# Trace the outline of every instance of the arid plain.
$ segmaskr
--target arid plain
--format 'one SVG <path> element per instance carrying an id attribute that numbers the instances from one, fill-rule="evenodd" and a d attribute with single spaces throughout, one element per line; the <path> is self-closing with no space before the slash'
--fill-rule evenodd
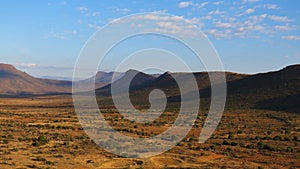
<path id="1" fill-rule="evenodd" d="M 222 120 L 214 134 L 205 144 L 199 144 L 197 139 L 207 112 L 201 111 L 193 128 L 185 139 L 172 149 L 158 156 L 147 158 L 129 158 L 119 157 L 108 152 L 97 146 L 83 131 L 74 112 L 71 95 L 60 95 L 58 96 L 40 96 L 21 98 L 0 98 L 0 105 L 1 133 L 0 142 L 0 168 L 106 168 L 300 168 L 300 115 L 296 113 L 251 109 L 228 109 L 224 112 Z M 138 137 L 148 137 L 160 133 L 168 128 L 176 116 L 175 112 L 166 112 L 151 125 L 141 125 L 125 120 L 113 109 L 107 109 L 103 111 L 105 117 L 115 129 L 127 135 Z"/>

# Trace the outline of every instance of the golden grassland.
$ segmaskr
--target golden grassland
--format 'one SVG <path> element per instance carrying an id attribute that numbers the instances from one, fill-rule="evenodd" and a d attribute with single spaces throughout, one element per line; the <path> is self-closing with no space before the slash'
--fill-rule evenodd
<path id="1" fill-rule="evenodd" d="M 74 112 L 71 96 L 41 96 L 29 98 L 0 98 L 0 168 L 62 168 L 66 169 L 71 168 L 79 169 L 88 168 L 300 168 L 300 114 L 295 113 L 279 112 L 263 110 L 247 109 L 225 110 L 220 124 L 212 137 L 203 144 L 199 144 L 197 139 L 207 112 L 200 112 L 193 129 L 176 147 L 160 155 L 149 158 L 129 158 L 119 157 L 104 150 L 96 145 L 84 132 Z M 117 130 L 127 135 L 135 137 L 150 137 L 166 130 L 177 116 L 175 112 L 166 112 L 151 125 L 134 123 L 124 119 L 116 110 L 106 109 L 103 113 L 108 122 Z"/>

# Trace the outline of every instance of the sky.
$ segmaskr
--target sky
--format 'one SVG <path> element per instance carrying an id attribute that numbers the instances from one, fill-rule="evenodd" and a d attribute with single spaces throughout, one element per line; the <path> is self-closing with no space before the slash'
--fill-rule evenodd
<path id="1" fill-rule="evenodd" d="M 97 31 L 107 24 L 121 17 L 138 13 L 151 12 L 174 15 L 184 19 L 198 27 L 209 39 L 217 51 L 226 71 L 252 74 L 280 69 L 288 65 L 300 63 L 300 1 L 296 0 L 236 0 L 230 1 L 224 0 L 202 1 L 152 0 L 124 0 L 120 1 L 104 0 L 98 1 L 82 0 L 63 1 L 59 0 L 47 1 L 29 0 L 23 1 L 11 0 L 9 1 L 0 1 L 0 19 L 2 23 L 0 27 L 1 38 L 0 43 L 0 62 L 12 64 L 23 71 L 37 77 L 45 76 L 68 77 L 72 76 L 74 66 L 81 50 L 89 38 Z M 101 70 L 112 71 L 109 63 L 119 62 L 111 56 L 108 60 L 107 65 Z M 142 46 L 141 39 L 134 42 L 127 43 L 134 46 Z M 196 67 L 193 71 L 203 71 L 200 65 L 198 70 Z"/>

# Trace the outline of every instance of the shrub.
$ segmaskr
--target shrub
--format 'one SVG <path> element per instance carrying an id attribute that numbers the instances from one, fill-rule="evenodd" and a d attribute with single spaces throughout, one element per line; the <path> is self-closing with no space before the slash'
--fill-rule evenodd
<path id="1" fill-rule="evenodd" d="M 230 143 L 228 141 L 224 140 L 223 143 L 223 145 L 229 145 Z"/>
<path id="2" fill-rule="evenodd" d="M 216 150 L 216 146 L 215 145 L 211 145 L 210 147 L 211 148 L 209 149 Z"/>
<path id="3" fill-rule="evenodd" d="M 229 145 L 233 146 L 237 146 L 239 144 L 235 142 L 231 142 L 232 143 Z"/>
<path id="4" fill-rule="evenodd" d="M 39 146 L 47 144 L 49 142 L 47 138 L 44 136 L 39 136 L 37 139 L 36 138 L 32 144 L 34 146 Z"/>
<path id="5" fill-rule="evenodd" d="M 276 136 L 272 139 L 277 140 L 282 140 L 281 136 L 277 136 L 279 135 Z"/>
<path id="6" fill-rule="evenodd" d="M 234 134 L 231 132 L 229 132 L 228 135 L 228 139 L 234 139 Z"/>
<path id="7" fill-rule="evenodd" d="M 293 141 L 298 141 L 298 136 L 294 136 L 293 139 Z"/>
<path id="8" fill-rule="evenodd" d="M 48 165 L 55 165 L 55 163 L 51 161 L 46 161 L 45 163 Z"/>

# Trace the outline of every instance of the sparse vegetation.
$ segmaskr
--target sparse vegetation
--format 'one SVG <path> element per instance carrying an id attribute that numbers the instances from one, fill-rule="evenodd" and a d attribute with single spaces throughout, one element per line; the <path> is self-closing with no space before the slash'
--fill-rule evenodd
<path id="1" fill-rule="evenodd" d="M 85 133 L 76 119 L 76 115 L 72 111 L 72 107 L 61 109 L 60 105 L 72 100 L 69 98 L 58 98 L 50 100 L 36 99 L 28 101 L 25 99 L 5 99 L 6 106 L 1 108 L 0 104 L 0 118 L 2 118 L 0 128 L 1 128 L 0 147 L 2 158 L 2 162 L 0 162 L 0 168 L 4 168 L 8 166 L 15 168 L 50 168 L 63 165 L 67 165 L 70 168 L 74 168 L 78 165 L 90 167 L 96 166 L 101 168 L 104 164 L 102 160 L 110 160 L 112 165 L 118 166 L 121 162 L 125 164 L 119 167 L 121 168 L 132 165 L 138 168 L 146 168 L 150 162 L 148 158 L 141 161 L 135 161 L 133 155 L 128 159 L 118 157 L 109 153 L 98 147 Z M 172 163 L 175 165 L 183 165 L 188 168 L 199 164 L 199 166 L 206 162 L 205 159 L 222 159 L 222 160 L 209 160 L 210 167 L 220 168 L 228 165 L 221 161 L 223 160 L 236 166 L 248 166 L 250 169 L 253 164 L 257 164 L 255 168 L 268 168 L 269 166 L 282 167 L 290 166 L 291 167 L 298 165 L 297 160 L 293 157 L 300 154 L 299 131 L 295 128 L 300 127 L 297 121 L 300 116 L 296 114 L 291 117 L 289 113 L 258 110 L 252 109 L 226 110 L 215 134 L 203 144 L 199 144 L 197 138 L 204 120 L 202 115 L 208 112 L 201 112 L 197 119 L 198 128 L 193 128 L 189 134 L 173 149 L 152 159 L 155 165 L 162 163 Z M 112 126 L 112 127 L 126 135 L 134 137 L 152 137 L 165 131 L 176 117 L 176 113 L 168 112 L 152 123 L 144 124 L 134 123 L 121 117 L 117 111 L 112 109 L 106 109 L 103 114 Z M 25 165 L 16 158 L 16 154 L 26 161 Z M 51 108 L 41 108 L 36 105 L 53 105 Z M 16 120 L 6 120 L 7 116 Z M 289 116 L 289 120 L 281 120 Z M 170 140 L 176 139 L 170 136 Z M 111 142 L 109 146 L 115 146 Z M 15 105 L 17 101 L 18 106 Z"/>

